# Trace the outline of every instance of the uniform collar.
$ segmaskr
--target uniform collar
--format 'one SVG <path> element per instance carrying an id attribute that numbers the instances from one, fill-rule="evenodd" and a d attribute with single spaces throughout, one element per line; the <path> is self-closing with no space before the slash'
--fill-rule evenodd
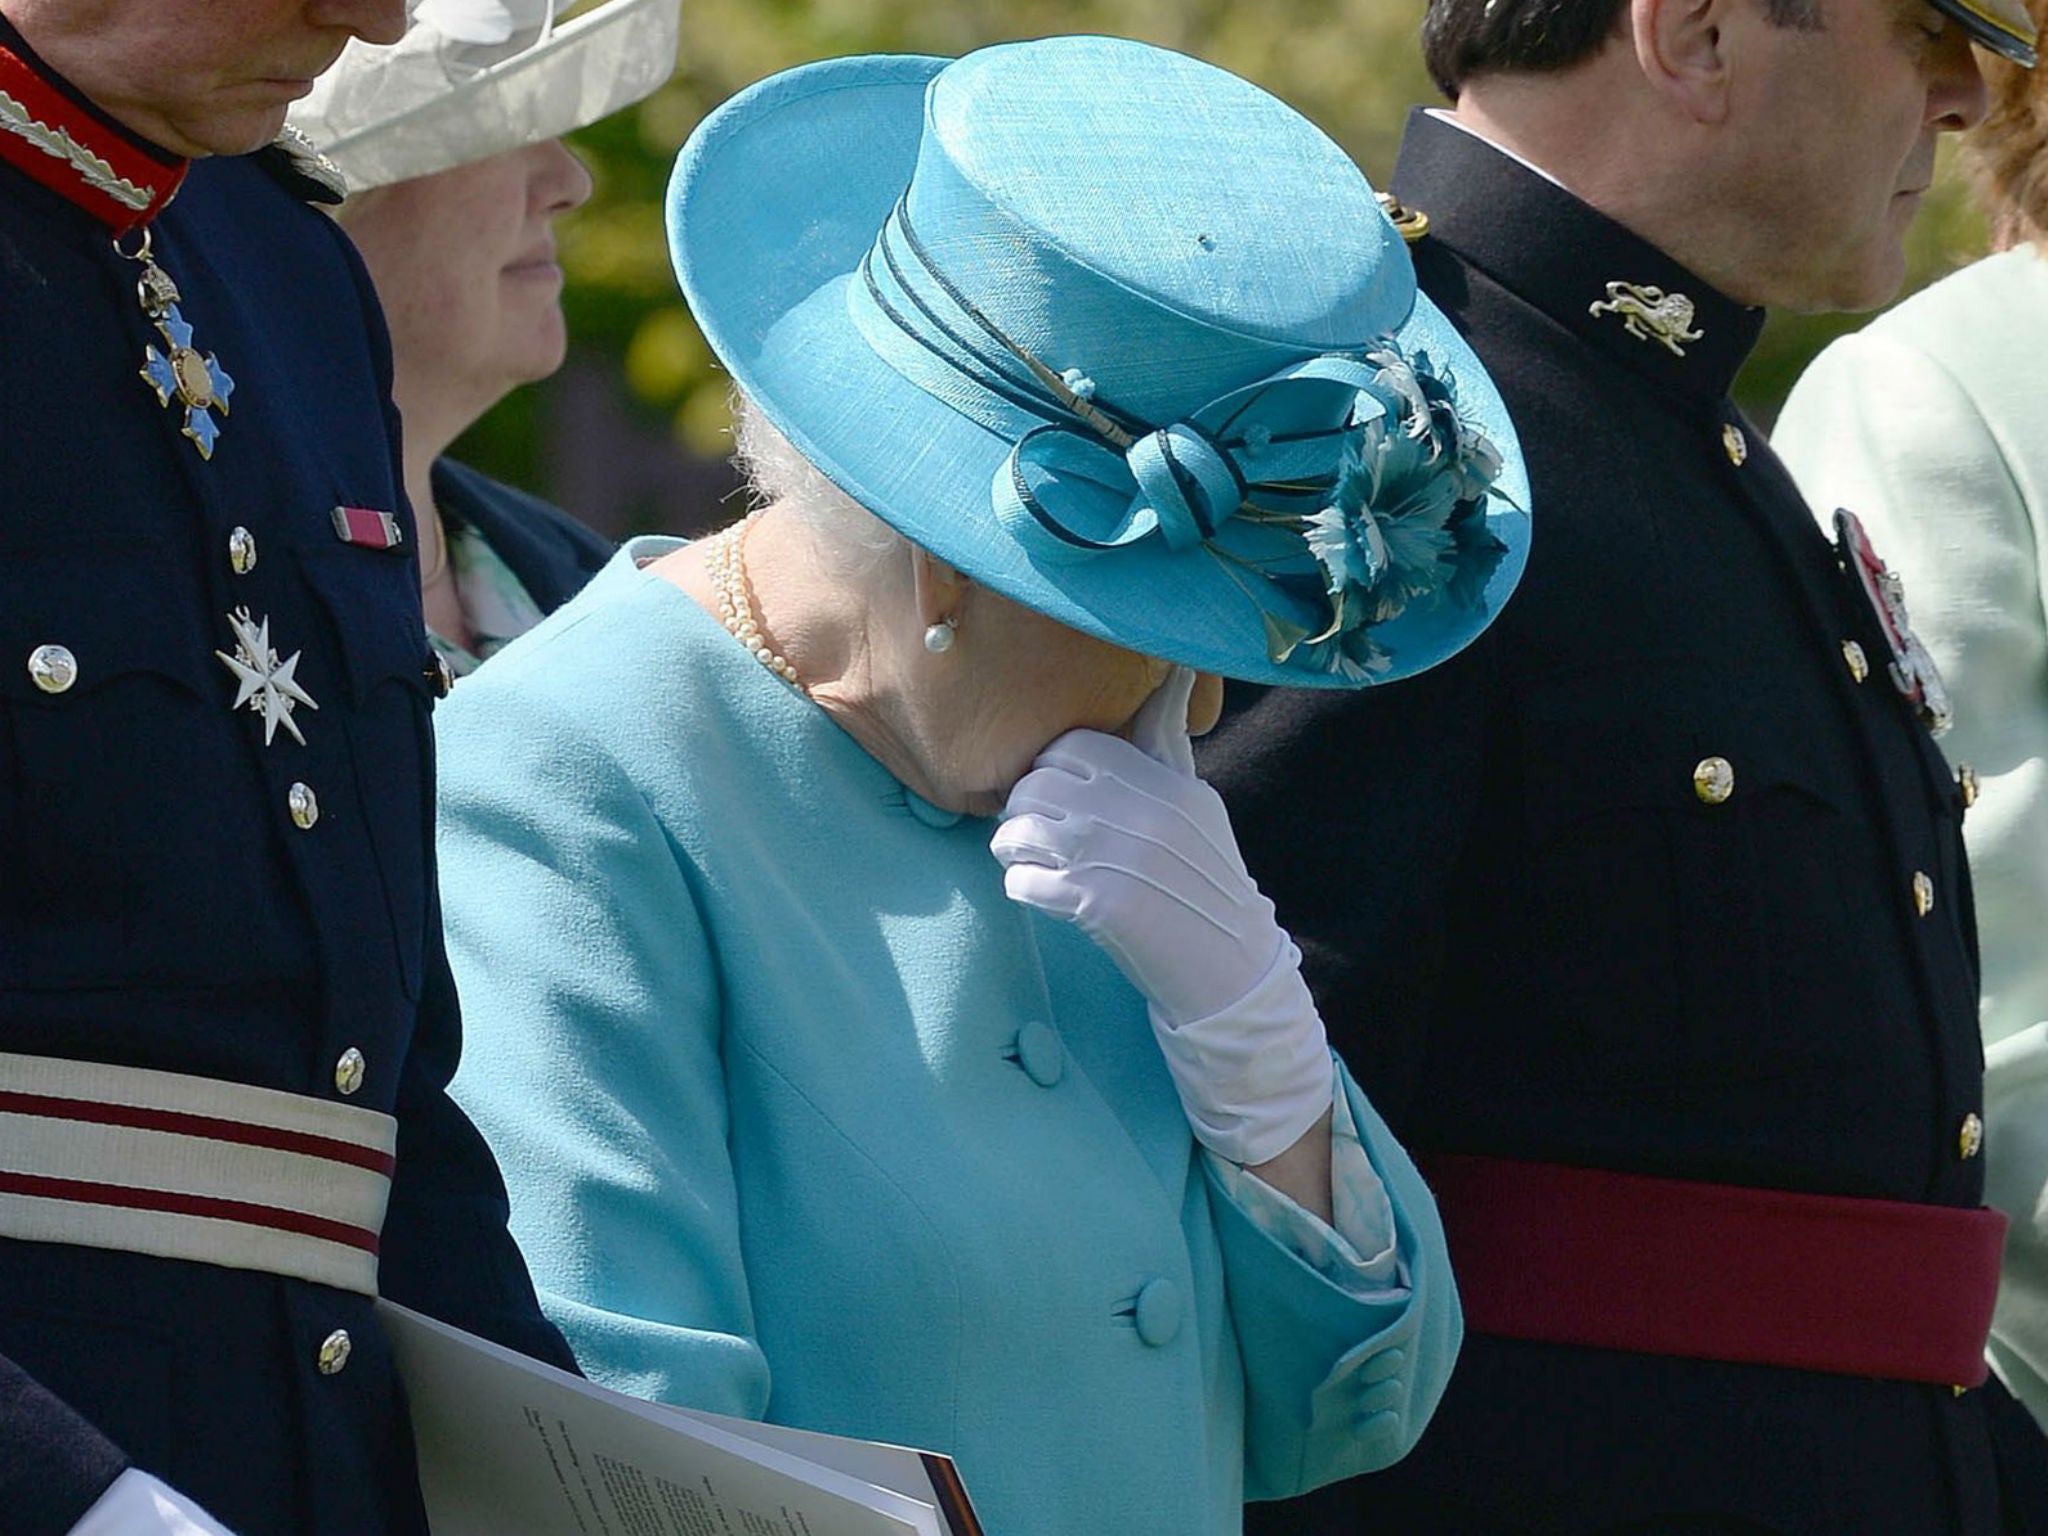
<path id="1" fill-rule="evenodd" d="M 16 28 L 0 16 L 0 158 L 99 220 L 118 236 L 148 222 L 173 198 L 190 164 L 134 134 L 99 109 L 36 54 Z"/>
<path id="2" fill-rule="evenodd" d="M 1452 121 L 1418 108 L 1410 115 L 1390 189 L 1404 207 L 1428 215 L 1430 236 L 1614 360 L 1671 390 L 1711 399 L 1724 397 L 1762 329 L 1765 311 L 1734 302 L 1651 244 L 1578 198 L 1550 176 Z"/>

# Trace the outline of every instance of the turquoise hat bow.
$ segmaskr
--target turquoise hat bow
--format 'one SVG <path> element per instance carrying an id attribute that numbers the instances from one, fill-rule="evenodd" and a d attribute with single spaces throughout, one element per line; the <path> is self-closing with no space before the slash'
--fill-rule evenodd
<path id="1" fill-rule="evenodd" d="M 985 50 L 958 61 L 862 57 L 803 67 L 755 85 L 707 118 L 678 158 L 669 198 L 671 249 L 686 296 L 734 379 L 807 457 L 878 517 L 976 579 L 1069 625 L 1149 655 L 1256 681 L 1345 687 L 1421 671 L 1470 642 L 1505 601 L 1527 556 L 1526 487 L 1511 423 L 1476 358 L 1416 287 L 1407 255 L 1362 175 L 1327 138 L 1273 97 L 1211 65 L 1126 40 L 1064 37 Z"/>

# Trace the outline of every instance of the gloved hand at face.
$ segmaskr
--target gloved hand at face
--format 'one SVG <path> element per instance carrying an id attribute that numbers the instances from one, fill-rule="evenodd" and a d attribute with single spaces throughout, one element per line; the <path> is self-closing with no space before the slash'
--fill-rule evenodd
<path id="1" fill-rule="evenodd" d="M 1185 718 L 1196 674 L 1177 667 L 1132 721 L 1131 741 L 1088 730 L 1069 731 L 1050 744 L 1012 791 L 991 847 L 1004 866 L 1008 896 L 1077 926 L 1104 949 L 1147 1000 L 1160 1045 L 1197 1138 L 1231 1161 L 1257 1165 L 1288 1149 L 1331 1107 L 1335 1074 L 1320 1017 L 1299 971 L 1300 955 L 1245 868 L 1221 798 L 1194 774 Z"/>

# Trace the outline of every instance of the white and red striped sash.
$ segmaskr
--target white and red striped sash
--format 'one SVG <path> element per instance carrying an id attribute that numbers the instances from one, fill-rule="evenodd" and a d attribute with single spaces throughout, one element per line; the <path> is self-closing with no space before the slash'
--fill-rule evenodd
<path id="1" fill-rule="evenodd" d="M 135 1068 L 0 1052 L 0 1236 L 117 1249 L 293 1276 L 374 1296 L 379 1238 L 395 1163 L 396 1121 L 379 1111 L 225 1081 Z"/>

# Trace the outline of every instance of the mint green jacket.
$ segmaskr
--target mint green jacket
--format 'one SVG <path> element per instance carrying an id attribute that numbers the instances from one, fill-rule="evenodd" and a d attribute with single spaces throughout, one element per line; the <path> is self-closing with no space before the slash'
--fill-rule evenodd
<path id="1" fill-rule="evenodd" d="M 1413 1443 L 1442 1391 L 1460 1333 L 1459 1314 L 1432 1201 L 1412 1166 L 1348 1077 L 1339 1078 L 1357 1145 L 1339 1148 L 1338 1210 L 1377 1212 L 1382 1245 L 1347 1282 L 1248 1208 L 1253 1180 L 1197 1151 L 1136 993 L 1086 938 L 1005 899 L 986 821 L 955 817 L 916 799 L 807 700 L 769 675 L 684 594 L 631 562 L 672 544 L 640 540 L 576 600 L 457 688 L 440 712 L 443 898 L 467 1029 L 457 1096 L 490 1138 L 510 1184 L 514 1227 L 550 1310 L 594 1379 L 654 1399 L 953 1453 L 990 1532 L 1215 1536 L 1240 1530 L 1244 1497 L 1278 1496 L 1391 1462 Z"/>

